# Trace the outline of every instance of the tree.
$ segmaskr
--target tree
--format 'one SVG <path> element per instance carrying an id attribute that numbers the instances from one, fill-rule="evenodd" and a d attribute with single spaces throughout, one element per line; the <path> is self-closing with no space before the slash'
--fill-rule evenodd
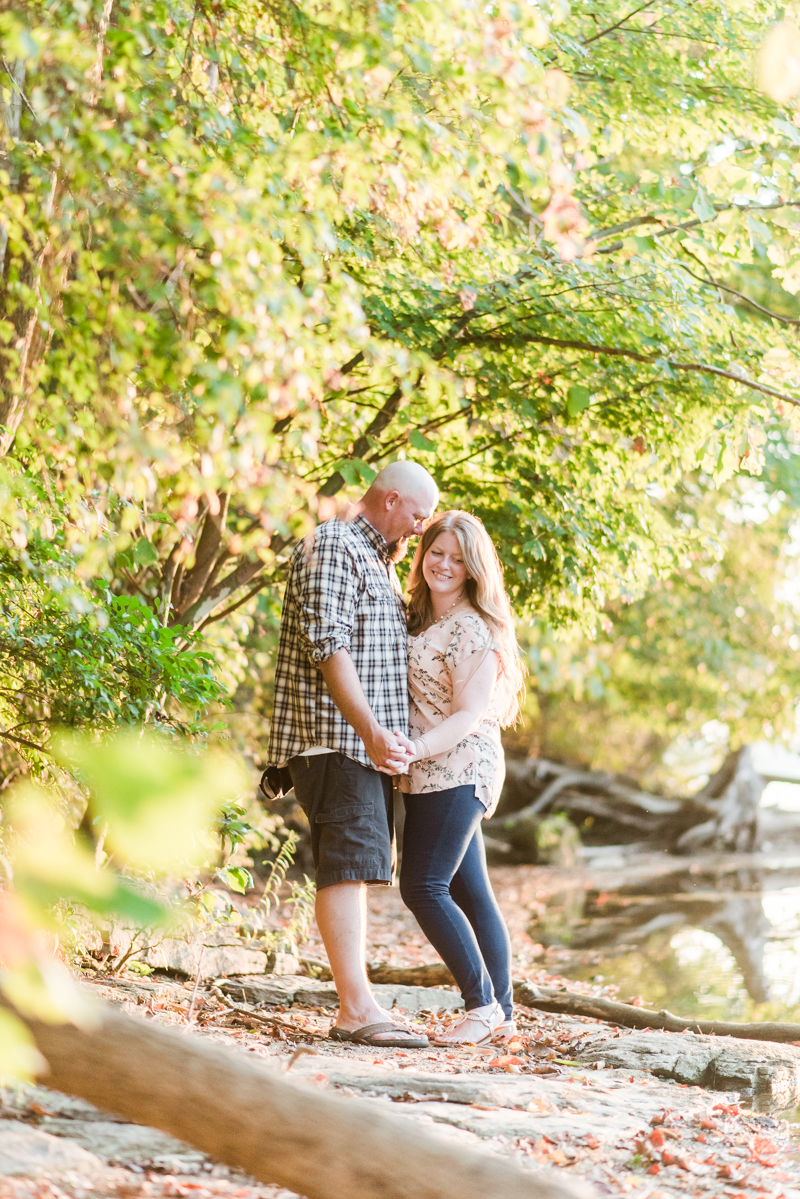
<path id="1" fill-rule="evenodd" d="M 800 136 L 787 111 L 752 87 L 753 59 L 778 8 L 765 0 L 723 8 L 709 1 L 630 10 L 618 3 L 514 6 L 288 4 L 225 0 L 197 4 L 94 2 L 65 13 L 42 4 L 9 4 L 0 15 L 4 62 L 3 284 L 1 300 L 6 468 L 19 495 L 4 506 L 8 552 L 25 569 L 26 544 L 56 532 L 111 595 L 136 594 L 175 635 L 174 647 L 280 580 L 286 545 L 395 456 L 408 453 L 431 466 L 448 504 L 464 504 L 484 517 L 504 557 L 518 610 L 591 625 L 606 604 L 638 594 L 692 553 L 697 532 L 674 522 L 668 496 L 691 471 L 716 485 L 741 467 L 758 473 L 767 423 L 794 407 L 796 255 L 792 216 L 798 197 L 793 165 Z M 770 310 L 747 262 L 770 270 L 781 304 Z M 45 499 L 29 505 L 19 481 L 43 486 Z"/>
<path id="2" fill-rule="evenodd" d="M 656 786 L 677 782 L 660 765 L 661 754 L 678 738 L 702 742 L 704 727 L 709 735 L 705 758 L 716 742 L 719 752 L 764 738 L 791 738 L 796 730 L 796 697 L 800 688 L 796 562 L 798 506 L 797 447 L 775 426 L 767 429 L 766 462 L 758 480 L 741 473 L 718 491 L 708 491 L 705 479 L 687 479 L 673 499 L 675 520 L 697 531 L 697 541 L 678 572 L 655 583 L 645 596 L 628 603 L 617 601 L 607 605 L 602 626 L 589 638 L 577 629 L 561 637 L 543 622 L 532 622 L 522 630 L 531 670 L 531 695 L 524 725 L 515 735 L 519 746 L 533 747 L 544 756 L 564 757 L 634 774 Z M 678 787 L 687 787 L 691 774 Z"/>

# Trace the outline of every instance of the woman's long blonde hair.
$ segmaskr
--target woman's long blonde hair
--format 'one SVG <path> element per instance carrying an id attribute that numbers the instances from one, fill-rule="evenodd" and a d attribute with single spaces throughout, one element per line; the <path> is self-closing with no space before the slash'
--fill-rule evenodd
<path id="1" fill-rule="evenodd" d="M 495 548 L 482 522 L 472 514 L 459 510 L 451 510 L 436 518 L 423 533 L 414 556 L 409 580 L 408 628 L 411 635 L 415 635 L 430 625 L 434 619 L 430 590 L 424 576 L 422 566 L 425 555 L 442 532 L 451 531 L 457 538 L 467 571 L 466 596 L 471 606 L 490 628 L 499 655 L 500 667 L 497 696 L 500 709 L 500 723 L 505 727 L 515 722 L 519 712 L 521 695 L 524 685 L 524 671 L 516 640 L 510 603 L 504 585 L 502 567 Z"/>

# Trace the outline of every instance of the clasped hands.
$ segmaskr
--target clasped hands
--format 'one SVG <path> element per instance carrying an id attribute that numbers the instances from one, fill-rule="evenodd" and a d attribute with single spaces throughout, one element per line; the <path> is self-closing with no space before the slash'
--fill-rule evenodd
<path id="1" fill-rule="evenodd" d="M 409 764 L 420 756 L 414 744 L 402 731 L 396 730 L 392 732 L 383 728 L 378 728 L 367 746 L 368 754 L 380 772 L 395 776 L 408 773 Z"/>

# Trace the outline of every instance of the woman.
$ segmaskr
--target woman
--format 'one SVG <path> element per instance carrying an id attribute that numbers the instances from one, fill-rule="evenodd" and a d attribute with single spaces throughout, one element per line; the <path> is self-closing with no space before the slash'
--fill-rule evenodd
<path id="1" fill-rule="evenodd" d="M 465 1016 L 433 1042 L 439 1044 L 481 1043 L 514 1035 L 510 939 L 488 878 L 480 821 L 493 814 L 505 774 L 499 728 L 516 720 L 523 674 L 499 559 L 482 522 L 464 511 L 450 511 L 437 518 L 423 534 L 411 568 L 408 625 L 411 754 L 408 774 L 400 778 L 406 807 L 400 887 L 402 898 L 456 979 L 465 1002 Z"/>

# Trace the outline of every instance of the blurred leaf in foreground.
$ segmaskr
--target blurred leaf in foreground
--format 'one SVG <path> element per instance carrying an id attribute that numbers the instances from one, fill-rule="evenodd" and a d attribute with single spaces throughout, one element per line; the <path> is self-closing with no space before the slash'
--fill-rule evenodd
<path id="1" fill-rule="evenodd" d="M 215 856 L 218 850 L 214 820 L 222 805 L 239 797 L 249 784 L 243 768 L 235 757 L 214 751 L 198 754 L 165 743 L 162 738 L 132 729 L 99 744 L 78 736 L 63 734 L 57 740 L 57 755 L 62 764 L 77 771 L 90 792 L 89 805 L 97 823 L 107 827 L 104 846 L 128 865 L 160 873 L 199 865 Z"/>
<path id="2" fill-rule="evenodd" d="M 46 1022 L 61 1022 L 69 1020 L 86 1028 L 93 1023 L 92 1001 L 80 991 L 67 970 L 54 954 L 52 941 L 38 924 L 35 913 L 15 894 L 7 892 L 0 895 L 0 989 L 13 1006 L 26 1014 Z M 38 1058 L 26 1029 L 12 1014 L 0 1008 L 0 1077 L 6 1074 L 25 1077 L 38 1063 Z"/>
<path id="3" fill-rule="evenodd" d="M 0 989 L 10 1004 L 25 1015 L 52 1022 L 69 1021 L 84 1025 L 93 1021 L 92 1003 L 81 993 L 54 951 L 55 943 L 44 930 L 56 928 L 52 914 L 61 901 L 77 902 L 94 916 L 118 915 L 144 927 L 167 921 L 170 912 L 100 860 L 78 836 L 48 791 L 27 781 L 12 789 L 3 807 L 9 853 L 8 872 L 14 883 L 0 892 Z M 89 812 L 104 831 L 105 843 L 118 861 L 139 870 L 160 872 L 206 864 L 219 853 L 214 831 L 219 810 L 239 796 L 247 784 L 246 774 L 236 758 L 216 752 L 198 754 L 137 730 L 128 730 L 101 742 L 65 733 L 57 740 L 60 763 L 76 773 L 89 790 Z M 30 1078 L 42 1065 L 28 1032 L 14 1014 L 0 1007 L 0 1077 Z M 244 886 L 246 871 L 231 868 L 231 873 Z"/>

